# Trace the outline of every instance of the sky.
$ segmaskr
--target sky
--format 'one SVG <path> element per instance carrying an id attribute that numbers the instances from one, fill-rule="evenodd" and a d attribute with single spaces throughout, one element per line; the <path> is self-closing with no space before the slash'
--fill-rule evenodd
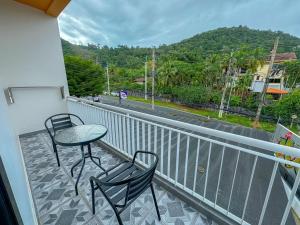
<path id="1" fill-rule="evenodd" d="M 241 25 L 256 29 L 265 30 L 282 31 L 300 37 L 300 0 L 72 0 L 63 12 L 58 18 L 61 37 L 75 44 L 82 44 L 86 45 L 89 43 L 104 45 L 112 47 L 122 45 L 148 47 L 174 43 L 193 36 L 196 34 L 221 27 L 231 27 Z"/>

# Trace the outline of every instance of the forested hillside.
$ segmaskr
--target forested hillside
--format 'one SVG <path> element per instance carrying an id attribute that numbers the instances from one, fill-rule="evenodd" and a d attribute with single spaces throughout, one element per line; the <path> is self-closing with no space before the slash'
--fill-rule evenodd
<path id="1" fill-rule="evenodd" d="M 241 46 L 246 45 L 252 48 L 262 48 L 266 53 L 270 51 L 274 41 L 278 35 L 280 38 L 278 52 L 286 52 L 293 51 L 297 53 L 298 58 L 300 58 L 300 38 L 298 38 L 282 32 L 263 31 L 251 29 L 246 27 L 240 26 L 241 27 L 225 28 L 220 28 L 199 34 L 175 44 L 158 46 L 157 51 L 160 59 L 171 59 L 189 62 L 197 62 L 212 54 L 217 54 L 221 52 L 227 52 L 241 48 Z M 78 55 L 97 61 L 102 65 L 108 63 L 119 67 L 138 68 L 144 63 L 145 57 L 147 54 L 149 56 L 151 52 L 151 48 L 131 47 L 121 45 L 117 47 L 113 48 L 94 43 L 87 46 L 74 45 L 62 39 L 64 55 Z"/>
<path id="2" fill-rule="evenodd" d="M 221 28 L 199 34 L 178 43 L 156 47 L 156 60 L 155 94 L 187 104 L 210 104 L 219 105 L 226 80 L 225 75 L 229 71 L 230 78 L 227 82 L 232 83 L 232 88 L 226 94 L 226 99 L 231 99 L 227 105 L 245 108 L 256 111 L 258 103 L 258 94 L 249 91 L 254 74 L 259 66 L 264 64 L 272 48 L 275 38 L 279 36 L 278 52 L 295 52 L 300 59 L 300 39 L 282 32 L 262 31 L 240 26 L 231 28 Z M 110 91 L 122 90 L 143 91 L 144 86 L 134 80 L 144 76 L 145 57 L 148 56 L 148 71 L 150 76 L 151 60 L 151 48 L 131 47 L 126 46 L 110 47 L 99 44 L 89 44 L 88 46 L 74 45 L 62 39 L 63 49 L 71 94 L 82 96 L 101 93 L 106 90 L 103 67 L 109 64 L 110 84 Z M 285 64 L 285 87 L 293 89 L 300 80 L 300 61 L 298 60 Z M 275 103 L 264 108 L 263 113 L 289 118 L 293 112 L 300 117 L 300 113 L 296 105 L 286 107 L 277 108 Z M 244 76 L 238 75 L 242 69 Z M 271 102 L 273 96 L 267 96 Z M 235 82 L 234 77 L 240 77 Z M 148 85 L 151 91 L 151 81 Z M 229 70 L 229 61 L 231 65 Z"/>

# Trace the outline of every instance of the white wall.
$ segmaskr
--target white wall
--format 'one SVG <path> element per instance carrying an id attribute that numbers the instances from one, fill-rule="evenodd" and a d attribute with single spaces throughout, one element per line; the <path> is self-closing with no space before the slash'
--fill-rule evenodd
<path id="1" fill-rule="evenodd" d="M 13 193 L 23 221 L 24 225 L 36 225 L 37 221 L 33 203 L 28 183 L 26 174 L 24 168 L 24 163 L 19 144 L 18 136 L 13 131 L 11 122 L 9 118 L 7 107 L 3 104 L 5 101 L 5 97 L 3 93 L 4 92 L 0 92 L 0 149 L 0 153 Z"/>
<path id="2" fill-rule="evenodd" d="M 64 86 L 66 94 L 68 95 L 67 83 L 58 26 L 57 19 L 49 16 L 41 11 L 10 0 L 0 0 L 1 7 L 0 8 L 0 91 L 7 87 L 18 86 Z M 8 111 L 16 134 L 21 134 L 43 129 L 43 122 L 49 116 L 58 113 L 67 111 L 65 100 L 62 100 L 59 90 L 53 89 L 33 89 L 27 90 L 21 89 L 13 91 L 15 103 L 8 106 Z"/>
<path id="3" fill-rule="evenodd" d="M 65 86 L 65 94 L 68 95 L 68 91 L 58 27 L 57 19 L 49 16 L 38 10 L 21 4 L 11 0 L 0 0 L 0 153 L 18 206 L 25 225 L 36 225 L 36 218 L 31 197 L 18 138 L 19 134 L 30 132 L 43 129 L 43 123 L 46 118 L 53 114 L 67 111 L 66 101 L 61 99 L 60 91 L 51 89 L 31 90 L 22 90 L 14 91 L 15 103 L 11 105 L 7 104 L 3 91 L 4 88 L 16 86 Z"/>

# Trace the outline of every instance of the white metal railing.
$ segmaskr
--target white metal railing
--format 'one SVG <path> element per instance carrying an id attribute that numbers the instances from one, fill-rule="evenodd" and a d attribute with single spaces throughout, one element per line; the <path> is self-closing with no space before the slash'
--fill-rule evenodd
<path id="1" fill-rule="evenodd" d="M 279 152 L 296 157 L 300 157 L 300 153 L 298 149 L 221 131 L 143 113 L 122 108 L 71 97 L 67 100 L 69 111 L 80 116 L 87 123 L 99 123 L 105 125 L 108 129 L 107 135 L 103 138 L 104 142 L 129 157 L 133 157 L 135 151 L 141 149 L 159 154 L 160 160 L 156 173 L 179 188 L 212 207 L 240 224 L 256 224 L 261 225 L 266 220 L 265 215 L 268 207 L 274 207 L 270 201 L 274 201 L 272 192 L 279 164 L 286 164 L 299 168 L 300 164 L 275 157 L 274 153 Z M 296 192 L 300 182 L 300 174 L 298 172 L 288 200 L 278 202 L 283 205 L 279 224 L 284 225 L 287 221 Z M 145 157 L 139 159 L 141 163 L 148 164 L 149 158 Z M 256 192 L 258 187 L 261 192 L 259 197 Z M 264 199 L 259 198 L 262 194 Z M 285 200 L 285 196 L 280 196 Z"/>

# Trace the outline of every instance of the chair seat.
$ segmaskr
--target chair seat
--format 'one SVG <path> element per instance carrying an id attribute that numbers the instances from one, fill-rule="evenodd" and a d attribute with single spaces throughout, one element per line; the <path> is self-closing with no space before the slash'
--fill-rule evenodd
<path id="1" fill-rule="evenodd" d="M 129 178 L 132 176 L 135 176 L 142 172 L 131 162 L 126 162 L 121 164 L 116 168 L 108 175 L 101 179 L 100 180 L 100 181 L 105 182 L 119 182 Z M 109 186 L 103 186 L 102 189 L 111 200 L 114 205 L 122 205 L 125 199 L 127 190 L 127 184 L 123 184 L 125 185 Z"/>

